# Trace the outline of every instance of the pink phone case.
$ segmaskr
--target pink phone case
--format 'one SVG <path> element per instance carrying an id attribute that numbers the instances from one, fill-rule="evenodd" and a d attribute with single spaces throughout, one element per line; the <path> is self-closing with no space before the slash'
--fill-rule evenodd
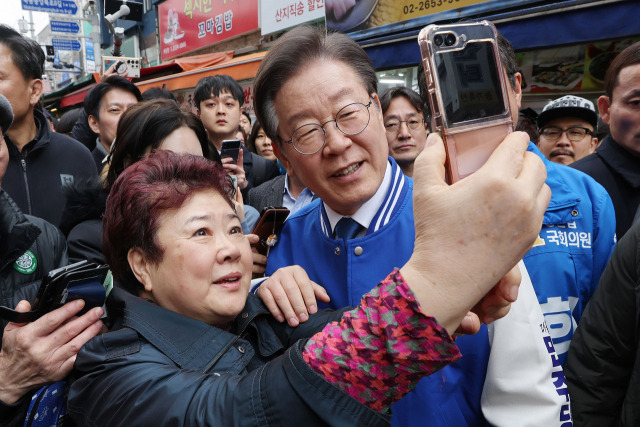
<path id="1" fill-rule="evenodd" d="M 445 143 L 447 154 L 447 179 L 449 183 L 457 182 L 479 169 L 487 160 L 493 151 L 513 129 L 505 74 L 500 58 L 495 27 L 488 20 L 475 23 L 444 25 L 430 25 L 422 29 L 418 37 L 429 95 L 429 101 L 432 113 L 432 129 L 440 133 Z M 495 91 L 502 94 L 501 110 L 498 114 L 467 120 L 456 121 L 446 116 L 446 108 L 443 98 L 443 91 L 463 91 L 457 86 L 452 89 L 450 85 L 446 87 L 439 77 L 443 70 L 435 62 L 435 55 L 445 53 L 460 52 L 477 42 L 490 42 L 493 55 L 490 59 L 495 61 L 497 76 L 500 87 L 494 87 Z M 434 44 L 434 37 L 451 33 L 457 36 L 456 45 L 443 47 L 442 38 L 439 45 Z M 482 71 L 487 69 L 488 62 L 483 64 Z"/>

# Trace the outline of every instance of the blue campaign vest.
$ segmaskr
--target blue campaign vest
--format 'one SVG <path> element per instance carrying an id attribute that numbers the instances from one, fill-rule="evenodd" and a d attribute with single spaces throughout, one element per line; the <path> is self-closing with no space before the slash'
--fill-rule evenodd
<path id="1" fill-rule="evenodd" d="M 369 291 L 388 275 L 396 267 L 402 267 L 412 255 L 415 239 L 412 196 L 413 181 L 402 173 L 394 160 L 389 158 L 392 169 L 390 188 L 380 209 L 372 221 L 366 235 L 346 242 L 332 237 L 329 222 L 320 199 L 315 201 L 287 219 L 279 241 L 269 254 L 267 269 L 267 276 L 283 266 L 300 265 L 305 269 L 310 278 L 325 287 L 331 298 L 330 304 L 319 306 L 335 308 L 359 304 L 362 295 Z M 479 425 L 486 424 L 479 408 L 490 349 L 486 326 L 477 335 L 458 338 L 456 342 L 464 357 L 459 361 L 428 377 L 423 378 L 415 389 L 393 407 L 393 425 L 417 425 L 442 426 Z"/>
<path id="2" fill-rule="evenodd" d="M 552 192 L 551 201 L 545 213 L 541 232 L 533 248 L 525 255 L 524 260 L 535 290 L 561 364 L 565 362 L 569 344 L 584 310 L 598 283 L 600 277 L 614 248 L 616 223 L 613 205 L 607 191 L 588 175 L 569 167 L 548 161 L 534 144 L 530 143 L 528 150 L 536 154 L 544 161 L 547 172 L 547 184 Z"/>

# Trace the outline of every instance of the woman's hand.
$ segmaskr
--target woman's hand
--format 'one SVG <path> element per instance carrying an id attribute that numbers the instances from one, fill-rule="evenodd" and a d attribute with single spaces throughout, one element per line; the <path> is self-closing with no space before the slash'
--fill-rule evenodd
<path id="1" fill-rule="evenodd" d="M 543 162 L 534 154 L 526 151 L 529 139 L 525 133 L 515 132 L 505 138 L 482 168 L 470 176 L 450 186 L 444 182 L 445 151 L 441 138 L 435 133 L 429 135 L 425 148 L 414 164 L 414 212 L 416 239 L 413 256 L 401 271 L 416 295 L 425 313 L 432 315 L 451 333 L 456 329 L 467 312 L 474 306 L 499 282 L 496 293 L 483 302 L 482 310 L 493 306 L 493 315 L 480 313 L 487 321 L 503 313 L 503 309 L 495 310 L 512 291 L 502 291 L 502 285 L 511 290 L 512 276 L 503 279 L 531 247 L 541 228 L 543 215 L 550 199 L 550 189 L 545 185 L 546 171 Z"/>
<path id="2" fill-rule="evenodd" d="M 290 266 L 279 269 L 259 286 L 257 294 L 273 315 L 280 323 L 286 319 L 289 325 L 293 327 L 308 320 L 309 314 L 317 313 L 317 304 L 316 299 L 325 302 L 329 302 L 330 298 L 323 287 L 310 280 L 305 270 L 299 266 Z"/>

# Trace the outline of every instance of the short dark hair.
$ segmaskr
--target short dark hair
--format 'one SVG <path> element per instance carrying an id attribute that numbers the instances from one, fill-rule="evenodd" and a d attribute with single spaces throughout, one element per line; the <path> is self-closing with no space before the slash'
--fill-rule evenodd
<path id="1" fill-rule="evenodd" d="M 105 188 L 110 188 L 119 176 L 127 167 L 143 158 L 147 148 L 156 149 L 169 134 L 180 127 L 188 127 L 194 131 L 200 143 L 204 156 L 208 158 L 209 154 L 209 146 L 206 131 L 200 119 L 192 113 L 181 110 L 177 103 L 163 98 L 142 102 L 127 109 L 119 121 L 115 141 L 111 151 L 108 171 L 105 183 Z"/>
<path id="2" fill-rule="evenodd" d="M 167 210 L 180 208 L 196 192 L 204 190 L 213 190 L 220 194 L 233 209 L 234 205 L 231 199 L 233 187 L 224 170 L 221 166 L 202 157 L 188 154 L 180 154 L 160 149 L 126 169 L 115 182 L 107 199 L 103 222 L 103 252 L 115 279 L 130 293 L 137 295 L 143 290 L 143 286 L 136 278 L 128 262 L 127 256 L 130 249 L 139 248 L 150 261 L 157 264 L 162 261 L 164 249 L 159 246 L 156 234 L 159 227 L 160 215 Z"/>
<path id="3" fill-rule="evenodd" d="M 422 100 L 419 94 L 413 90 L 409 88 L 403 86 L 399 86 L 386 89 L 380 96 L 380 101 L 383 115 L 387 112 L 393 99 L 401 97 L 405 98 L 419 113 L 423 113 L 422 108 Z"/>
<path id="4" fill-rule="evenodd" d="M 97 84 L 89 91 L 84 100 L 84 109 L 87 115 L 88 116 L 92 115 L 97 118 L 99 118 L 100 103 L 103 97 L 110 91 L 114 89 L 120 89 L 128 92 L 134 95 L 139 102 L 142 101 L 142 96 L 137 86 L 127 79 L 121 76 L 115 75 L 108 76 L 108 78 Z"/>
<path id="5" fill-rule="evenodd" d="M 250 114 L 247 111 L 243 110 L 242 109 L 242 114 L 246 117 L 249 122 L 250 125 L 252 122 Z"/>
<path id="6" fill-rule="evenodd" d="M 44 64 L 46 57 L 40 45 L 35 41 L 28 38 L 24 37 L 14 29 L 4 24 L 0 24 L 0 42 L 6 46 L 11 50 L 11 57 L 13 62 L 22 73 L 25 79 L 41 79 L 44 73 Z"/>
<path id="7" fill-rule="evenodd" d="M 352 39 L 344 34 L 334 33 L 325 36 L 323 32 L 316 28 L 304 25 L 295 28 L 285 34 L 272 46 L 260 65 L 254 83 L 254 108 L 257 118 L 262 124 L 264 131 L 271 140 L 281 142 L 278 137 L 277 130 L 279 123 L 275 110 L 275 97 L 287 80 L 299 72 L 310 62 L 321 59 L 338 61 L 351 67 L 358 76 L 369 94 L 377 93 L 377 78 L 372 62 L 364 50 Z"/>
<path id="8" fill-rule="evenodd" d="M 619 85 L 618 78 L 622 69 L 633 65 L 640 64 L 640 42 L 636 42 L 626 48 L 615 57 L 606 71 L 604 83 L 604 91 L 607 96 L 612 99 L 614 89 Z"/>
<path id="9" fill-rule="evenodd" d="M 244 93 L 240 85 L 231 77 L 227 75 L 217 75 L 213 76 L 208 76 L 199 80 L 194 91 L 194 100 L 197 108 L 200 109 L 200 103 L 214 96 L 218 97 L 220 93 L 225 91 L 229 92 L 236 101 L 238 101 L 241 107 L 244 103 Z"/>
<path id="10" fill-rule="evenodd" d="M 175 97 L 172 92 L 166 89 L 157 87 L 153 87 L 149 89 L 142 93 L 142 100 L 146 101 L 161 98 L 171 100 L 177 102 Z"/>

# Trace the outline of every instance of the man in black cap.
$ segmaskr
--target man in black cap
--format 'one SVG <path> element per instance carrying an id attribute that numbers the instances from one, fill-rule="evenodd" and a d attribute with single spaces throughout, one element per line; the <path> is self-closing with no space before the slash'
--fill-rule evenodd
<path id="1" fill-rule="evenodd" d="M 596 135 L 598 116 L 593 103 L 586 99 L 572 95 L 568 95 L 548 103 L 538 117 L 539 138 L 538 145 L 542 153 L 552 162 L 568 165 L 594 152 L 598 141 Z"/>
<path id="2" fill-rule="evenodd" d="M 80 310 L 83 303 L 72 302 L 28 324 L 8 323 L 0 319 L 0 338 L 2 342 L 0 353 L 0 425 L 22 425 L 31 399 L 32 391 L 45 384 L 61 380 L 70 372 L 77 352 L 83 344 L 99 332 L 101 309 L 94 309 L 81 317 L 72 319 Z M 21 312 L 28 311 L 35 298 L 43 277 L 51 270 L 67 265 L 67 251 L 64 236 L 56 227 L 41 219 L 24 215 L 1 185 L 9 160 L 8 146 L 3 136 L 12 125 L 13 119 L 12 109 L 6 98 L 0 94 L 0 207 L 0 303 Z"/>
<path id="3" fill-rule="evenodd" d="M 4 190 L 8 192 L 23 212 L 46 220 L 56 226 L 59 225 L 65 203 L 65 198 L 62 191 L 63 186 L 82 178 L 87 178 L 97 175 L 97 170 L 90 152 L 78 142 L 64 135 L 51 132 L 45 115 L 36 108 L 43 91 L 42 76 L 45 57 L 41 47 L 34 41 L 26 38 L 8 26 L 0 25 L 0 93 L 6 97 L 13 108 L 14 118 L 13 124 L 6 132 L 5 136 L 9 153 L 9 163 L 4 180 Z"/>

